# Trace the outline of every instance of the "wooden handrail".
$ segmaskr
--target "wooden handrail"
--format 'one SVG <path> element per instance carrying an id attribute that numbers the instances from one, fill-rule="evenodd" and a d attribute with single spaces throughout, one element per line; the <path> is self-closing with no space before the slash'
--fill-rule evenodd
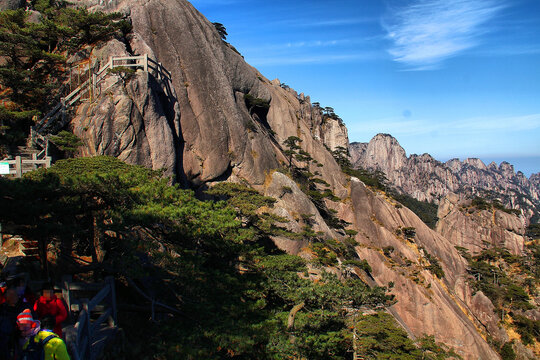
<path id="1" fill-rule="evenodd" d="M 41 136 L 46 133 L 55 131 L 61 129 L 69 120 L 63 116 L 65 108 L 72 106 L 83 97 L 86 93 L 90 92 L 90 98 L 95 94 L 98 86 L 105 79 L 108 74 L 108 70 L 121 66 L 130 67 L 142 67 L 144 71 L 154 70 L 157 74 L 158 78 L 162 78 L 167 95 L 171 95 L 170 82 L 172 74 L 160 63 L 155 60 L 150 58 L 146 55 L 130 56 L 110 57 L 107 63 L 95 73 L 91 74 L 89 78 L 72 91 L 66 96 L 34 126 L 33 130 L 37 134 Z M 115 62 L 126 62 L 129 61 L 135 61 L 135 63 L 129 64 L 115 64 Z M 33 135 L 32 139 L 34 144 L 41 146 L 36 139 Z M 58 123 L 57 119 L 62 116 L 62 120 Z"/>
<path id="2" fill-rule="evenodd" d="M 24 159 L 20 156 L 16 156 L 15 159 L 7 160 L 1 160 L 1 162 L 7 163 L 10 167 L 9 175 L 13 175 L 17 178 L 21 178 L 23 174 L 32 171 L 36 169 L 41 165 L 47 168 L 51 166 L 52 158 L 48 156 L 42 159 L 38 159 L 35 153 L 32 159 Z M 24 165 L 28 165 L 25 168 Z"/>

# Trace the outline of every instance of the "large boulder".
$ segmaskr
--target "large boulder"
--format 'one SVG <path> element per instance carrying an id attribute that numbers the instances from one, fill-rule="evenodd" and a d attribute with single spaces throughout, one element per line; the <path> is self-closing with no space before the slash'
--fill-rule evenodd
<path id="1" fill-rule="evenodd" d="M 26 0 L 0 0 L 0 11 L 9 10 L 14 10 L 25 7 L 27 2 Z"/>

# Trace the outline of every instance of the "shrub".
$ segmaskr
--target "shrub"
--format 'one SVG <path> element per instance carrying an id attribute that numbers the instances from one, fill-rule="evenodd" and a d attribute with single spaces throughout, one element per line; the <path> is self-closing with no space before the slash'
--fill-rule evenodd
<path id="1" fill-rule="evenodd" d="M 527 345 L 529 344 L 533 344 L 535 339 L 540 342 L 540 321 L 534 320 L 529 319 L 524 316 L 520 315 L 513 315 L 514 323 L 516 327 L 517 332 L 520 334 L 522 342 Z"/>
<path id="2" fill-rule="evenodd" d="M 506 342 L 501 348 L 499 352 L 499 353 L 501 356 L 502 360 L 514 360 L 516 359 L 516 355 L 512 345 L 512 342 Z"/>
<path id="3" fill-rule="evenodd" d="M 383 247 L 383 249 L 382 249 L 385 256 L 390 257 L 391 255 L 394 251 L 395 250 L 393 246 L 386 246 L 388 247 Z"/>
<path id="4" fill-rule="evenodd" d="M 413 227 L 404 227 L 403 229 L 402 227 L 402 232 L 405 238 L 407 239 L 411 239 L 415 237 L 416 235 L 416 229 Z"/>

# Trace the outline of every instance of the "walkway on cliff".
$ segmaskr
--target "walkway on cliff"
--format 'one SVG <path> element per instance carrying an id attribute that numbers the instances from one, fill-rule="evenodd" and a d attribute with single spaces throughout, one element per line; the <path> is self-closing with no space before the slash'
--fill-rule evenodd
<path id="1" fill-rule="evenodd" d="M 108 62 L 95 73 L 90 69 L 82 77 L 87 79 L 81 83 L 65 97 L 63 97 L 59 103 L 31 128 L 30 138 L 29 143 L 42 149 L 37 158 L 38 159 L 48 156 L 49 136 L 55 134 L 68 124 L 71 120 L 67 115 L 68 110 L 78 102 L 84 100 L 93 101 L 113 86 L 121 79 L 118 75 L 115 82 L 105 89 L 101 89 L 105 79 L 110 75 L 117 75 L 122 72 L 122 68 L 126 70 L 139 68 L 146 72 L 152 71 L 161 82 L 167 95 L 172 95 L 171 84 L 171 74 L 161 63 L 156 61 L 146 54 L 138 56 L 111 56 Z M 112 71 L 117 68 L 121 71 Z"/>

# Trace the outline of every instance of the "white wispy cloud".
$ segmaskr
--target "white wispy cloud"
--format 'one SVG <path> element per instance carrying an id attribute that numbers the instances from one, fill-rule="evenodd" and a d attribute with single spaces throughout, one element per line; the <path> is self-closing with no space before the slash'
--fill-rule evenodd
<path id="1" fill-rule="evenodd" d="M 365 131 L 388 132 L 396 136 L 419 136 L 437 132 L 449 135 L 456 134 L 485 134 L 489 132 L 506 133 L 513 133 L 540 129 L 540 113 L 519 116 L 501 117 L 482 117 L 462 119 L 454 121 L 440 122 L 424 119 L 385 118 L 366 123 L 364 122 L 353 125 L 358 127 Z"/>
<path id="2" fill-rule="evenodd" d="M 487 23 L 497 15 L 506 5 L 500 0 L 416 0 L 411 5 L 391 8 L 389 15 L 384 21 L 383 25 L 392 44 L 388 51 L 396 61 L 405 65 L 410 69 L 417 70 L 434 69 L 444 60 L 479 44 L 481 36 L 488 32 Z"/>

